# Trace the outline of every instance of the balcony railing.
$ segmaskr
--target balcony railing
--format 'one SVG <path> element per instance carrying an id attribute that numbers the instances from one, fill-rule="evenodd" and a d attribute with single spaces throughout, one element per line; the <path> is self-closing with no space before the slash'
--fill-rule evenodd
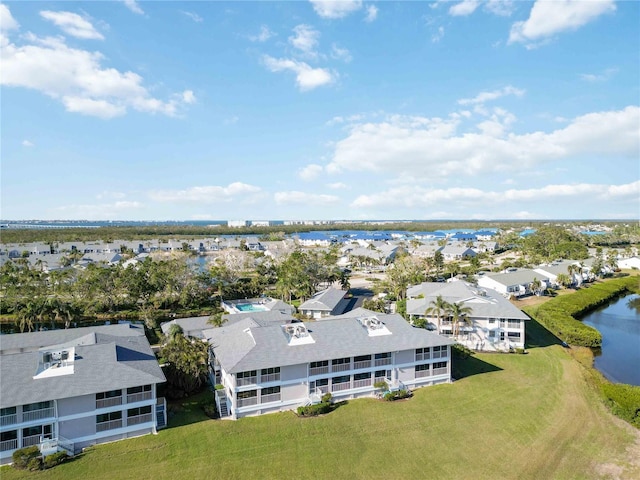
<path id="1" fill-rule="evenodd" d="M 351 367 L 350 363 L 345 363 L 347 364 L 336 364 L 332 365 L 332 372 L 336 372 L 347 371 L 351 369 Z"/>
<path id="2" fill-rule="evenodd" d="M 447 374 L 447 367 L 443 367 L 441 368 L 434 368 L 433 371 L 433 375 L 440 375 Z"/>
<path id="3" fill-rule="evenodd" d="M 22 447 L 26 447 L 40 444 L 42 440 L 42 435 L 38 434 L 38 435 L 27 436 L 22 438 Z"/>
<path id="4" fill-rule="evenodd" d="M 271 374 L 265 374 L 261 375 L 261 381 L 262 383 L 266 383 L 280 381 L 280 373 L 275 373 Z"/>
<path id="5" fill-rule="evenodd" d="M 0 426 L 5 426 L 12 425 L 17 423 L 17 414 L 10 414 L 12 415 L 8 415 L 2 416 L 0 418 Z"/>
<path id="6" fill-rule="evenodd" d="M 23 411 L 22 416 L 22 422 L 28 422 L 42 419 L 46 418 L 53 417 L 55 412 L 53 407 L 37 410 L 27 411 Z"/>
<path id="7" fill-rule="evenodd" d="M 353 388 L 359 388 L 370 387 L 372 384 L 371 378 L 367 378 L 367 379 L 354 380 L 353 384 Z"/>
<path id="8" fill-rule="evenodd" d="M 262 395 L 261 398 L 261 403 L 267 403 L 279 401 L 281 400 L 281 394 L 279 393 L 272 393 L 274 394 Z"/>
<path id="9" fill-rule="evenodd" d="M 145 414 L 134 416 L 128 417 L 127 420 L 127 424 L 128 426 L 141 424 L 151 422 L 153 421 L 153 416 L 150 412 L 149 414 Z"/>
<path id="10" fill-rule="evenodd" d="M 436 352 L 438 351 L 434 352 L 432 358 L 435 359 L 442 358 L 446 358 L 447 354 L 447 352 L 445 351 Z"/>
<path id="11" fill-rule="evenodd" d="M 317 375 L 327 374 L 329 371 L 329 367 L 327 366 L 322 366 L 318 367 L 310 367 L 310 376 Z"/>
<path id="12" fill-rule="evenodd" d="M 334 392 L 340 391 L 347 390 L 351 388 L 351 383 L 349 382 L 344 382 L 346 383 L 341 383 L 333 384 L 331 387 L 331 391 Z"/>
<path id="13" fill-rule="evenodd" d="M 417 353 L 416 356 L 416 361 L 430 360 L 430 352 L 425 352 L 427 353 Z"/>
<path id="14" fill-rule="evenodd" d="M 141 392 L 127 395 L 127 403 L 133 403 L 141 401 L 148 400 L 152 398 L 152 393 L 151 391 L 147 391 L 145 392 Z"/>
<path id="15" fill-rule="evenodd" d="M 239 398 L 237 402 L 238 404 L 238 408 L 243 407 L 255 405 L 257 404 L 257 397 L 250 397 L 248 398 Z"/>
<path id="16" fill-rule="evenodd" d="M 389 365 L 391 364 L 391 358 L 389 357 L 385 358 L 383 358 L 375 359 L 375 365 L 376 367 L 380 366 Z"/>
<path id="17" fill-rule="evenodd" d="M 114 397 L 102 399 L 97 399 L 96 402 L 96 408 L 103 408 L 120 405 L 122 404 L 122 397 L 120 396 L 118 397 Z"/>
<path id="18" fill-rule="evenodd" d="M 361 369 L 370 368 L 371 366 L 371 361 L 369 360 L 365 360 L 367 361 L 358 361 L 354 362 L 354 369 Z"/>
<path id="19" fill-rule="evenodd" d="M 257 379 L 258 378 L 255 376 L 250 377 L 236 378 L 236 385 L 239 386 L 253 385 L 257 383 Z"/>
<path id="20" fill-rule="evenodd" d="M 0 451 L 3 451 L 14 450 L 18 448 L 18 440 L 16 439 L 11 439 L 13 440 L 8 440 L 0 442 Z"/>
<path id="21" fill-rule="evenodd" d="M 101 432 L 114 429 L 121 428 L 122 426 L 122 419 L 117 419 L 119 420 L 114 420 L 100 423 L 96 424 L 96 432 Z"/>
<path id="22" fill-rule="evenodd" d="M 430 370 L 426 369 L 428 370 L 424 370 L 416 371 L 415 374 L 415 378 L 424 378 L 430 376 L 431 376 Z"/>

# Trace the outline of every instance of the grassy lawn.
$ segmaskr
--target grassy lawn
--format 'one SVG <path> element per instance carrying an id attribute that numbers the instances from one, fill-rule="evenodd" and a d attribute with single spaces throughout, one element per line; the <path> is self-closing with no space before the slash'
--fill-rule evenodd
<path id="1" fill-rule="evenodd" d="M 412 399 L 391 403 L 368 399 L 351 401 L 324 417 L 301 419 L 290 412 L 243 419 L 235 422 L 207 419 L 201 411 L 198 398 L 183 403 L 170 421 L 172 427 L 157 434 L 95 447 L 69 463 L 35 474 L 19 472 L 7 467 L 0 470 L 2 480 L 21 478 L 56 479 L 168 479 L 197 478 L 388 479 L 405 478 L 546 479 L 640 478 L 640 436 L 636 430 L 609 414 L 588 382 L 588 371 L 535 322 L 531 329 L 533 335 L 528 355 L 476 354 L 461 367 L 464 377 L 451 384 L 419 389 Z"/>

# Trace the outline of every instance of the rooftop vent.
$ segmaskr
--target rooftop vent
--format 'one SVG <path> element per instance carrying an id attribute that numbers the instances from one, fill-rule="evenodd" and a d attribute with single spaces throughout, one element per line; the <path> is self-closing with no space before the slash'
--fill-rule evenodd
<path id="1" fill-rule="evenodd" d="M 369 336 L 389 335 L 391 333 L 387 328 L 385 324 L 375 316 L 369 317 L 362 317 L 358 318 L 359 323 L 367 330 Z"/>
<path id="2" fill-rule="evenodd" d="M 304 344 L 315 343 L 314 339 L 311 336 L 306 326 L 302 323 L 296 323 L 290 324 L 282 325 L 282 328 L 287 337 L 289 345 L 297 345 Z"/>

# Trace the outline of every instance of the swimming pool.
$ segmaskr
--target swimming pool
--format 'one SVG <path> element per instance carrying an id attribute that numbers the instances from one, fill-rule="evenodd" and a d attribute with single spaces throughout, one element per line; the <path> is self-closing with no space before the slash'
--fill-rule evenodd
<path id="1" fill-rule="evenodd" d="M 261 311 L 265 311 L 269 310 L 264 306 L 259 304 L 244 303 L 246 304 L 236 304 L 235 307 L 238 310 L 242 312 Z"/>

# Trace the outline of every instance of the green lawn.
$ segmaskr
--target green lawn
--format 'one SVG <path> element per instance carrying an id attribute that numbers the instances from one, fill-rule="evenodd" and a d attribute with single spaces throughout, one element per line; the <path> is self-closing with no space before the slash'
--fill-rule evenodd
<path id="1" fill-rule="evenodd" d="M 37 474 L 19 472 L 9 468 L 0 469 L 1 480 L 20 478 L 57 479 L 219 479 L 350 479 L 451 478 L 465 479 L 640 478 L 640 438 L 638 431 L 609 414 L 594 390 L 585 381 L 585 369 L 535 323 L 531 329 L 535 337 L 528 355 L 480 354 L 473 356 L 463 370 L 467 376 L 451 384 L 419 389 L 412 399 L 391 403 L 368 399 L 351 401 L 323 417 L 301 419 L 290 412 L 232 421 L 208 420 L 195 402 L 186 403 L 169 423 L 177 425 L 158 434 L 94 447 L 73 461 Z"/>

